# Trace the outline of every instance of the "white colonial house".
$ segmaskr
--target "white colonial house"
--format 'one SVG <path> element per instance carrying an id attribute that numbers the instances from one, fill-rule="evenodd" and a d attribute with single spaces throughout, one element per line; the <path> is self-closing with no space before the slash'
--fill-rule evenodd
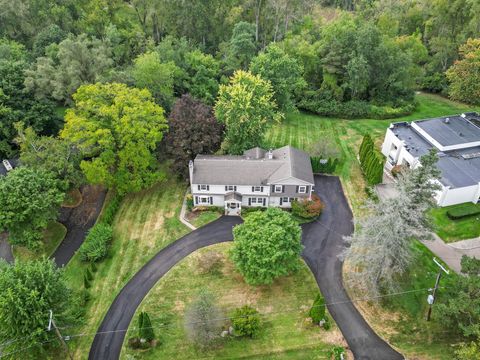
<path id="1" fill-rule="evenodd" d="M 478 113 L 467 113 L 459 115 L 408 122 L 392 123 L 387 131 L 381 152 L 387 157 L 385 168 L 389 172 L 396 164 L 410 167 L 421 166 L 419 158 L 433 148 L 437 149 L 439 158 L 437 165 L 441 173 L 440 184 L 442 189 L 436 193 L 436 200 L 439 206 L 448 206 L 467 202 L 478 203 L 480 196 L 480 117 Z"/>
<path id="2" fill-rule="evenodd" d="M 289 208 L 294 199 L 309 198 L 314 190 L 314 179 L 309 154 L 287 145 L 279 149 L 267 151 L 258 147 L 245 151 L 243 155 L 236 156 L 198 155 L 189 165 L 190 180 L 191 190 L 195 206 L 212 206 L 223 207 L 227 215 L 239 215 L 243 207 L 266 207 L 273 206 L 285 208 Z"/>

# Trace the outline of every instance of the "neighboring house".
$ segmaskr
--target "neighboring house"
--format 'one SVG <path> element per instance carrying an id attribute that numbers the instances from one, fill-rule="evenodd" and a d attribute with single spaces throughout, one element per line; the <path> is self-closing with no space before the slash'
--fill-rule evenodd
<path id="1" fill-rule="evenodd" d="M 6 176 L 8 172 L 14 169 L 18 165 L 18 161 L 15 159 L 11 159 L 9 160 L 4 160 L 1 162 L 0 163 L 0 176 Z"/>
<path id="2" fill-rule="evenodd" d="M 245 151 L 243 155 L 237 156 L 198 155 L 189 165 L 191 189 L 195 206 L 215 206 L 224 208 L 227 215 L 239 215 L 242 207 L 266 207 L 273 206 L 285 208 L 290 208 L 293 199 L 310 198 L 314 188 L 314 180 L 309 154 L 287 145 L 279 149 L 267 151 L 258 147 Z"/>
<path id="3" fill-rule="evenodd" d="M 419 165 L 419 158 L 433 148 L 437 149 L 439 159 L 437 165 L 441 173 L 440 183 L 442 189 L 436 193 L 436 200 L 439 206 L 446 206 L 468 202 L 478 203 L 480 196 L 480 115 L 476 113 L 467 113 L 459 115 L 408 122 L 393 123 L 387 131 L 381 152 L 387 157 L 385 168 L 388 172 L 396 165 L 402 165 L 410 167 Z"/>

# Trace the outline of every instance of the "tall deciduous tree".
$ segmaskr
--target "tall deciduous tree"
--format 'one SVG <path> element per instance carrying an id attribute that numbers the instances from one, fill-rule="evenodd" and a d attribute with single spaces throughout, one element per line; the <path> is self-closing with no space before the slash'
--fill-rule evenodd
<path id="1" fill-rule="evenodd" d="M 242 21 L 234 25 L 232 36 L 228 44 L 227 52 L 225 61 L 229 70 L 232 71 L 239 69 L 246 70 L 251 60 L 255 55 L 257 51 L 257 46 L 255 38 L 255 25 Z"/>
<path id="2" fill-rule="evenodd" d="M 188 164 L 189 160 L 193 160 L 197 154 L 210 154 L 216 152 L 220 147 L 223 137 L 224 126 L 216 120 L 211 107 L 202 103 L 191 96 L 186 94 L 176 101 L 169 118 L 169 131 L 165 138 L 168 152 L 174 159 L 172 166 L 175 173 L 187 177 L 188 175 Z"/>
<path id="3" fill-rule="evenodd" d="M 59 326 L 71 325 L 75 322 L 72 315 L 73 303 L 72 292 L 68 289 L 63 270 L 57 269 L 52 260 L 43 259 L 25 262 L 16 261 L 14 265 L 8 265 L 4 262 L 0 262 L 0 335 L 2 339 L 11 341 L 2 341 L 2 355 L 15 352 L 21 350 L 21 358 L 39 358 L 43 349 L 47 347 L 58 346 L 58 342 L 51 342 L 58 337 L 53 331 L 45 331 L 49 322 L 50 310 L 52 310 L 55 322 Z"/>
<path id="4" fill-rule="evenodd" d="M 154 103 L 152 96 L 148 90 L 132 88 L 119 83 L 105 84 L 97 84 L 81 86 L 74 95 L 75 107 L 68 110 L 65 117 L 66 123 L 61 133 L 61 137 L 76 144 L 87 160 L 81 161 L 81 167 L 86 177 L 87 181 L 109 187 L 115 187 L 122 194 L 134 192 L 148 187 L 163 177 L 158 168 L 154 152 L 167 127 L 163 109 Z"/>
<path id="5" fill-rule="evenodd" d="M 473 104 L 480 104 L 480 38 L 476 39 L 469 39 L 465 44 L 460 47 L 460 54 L 462 59 L 455 62 L 453 66 L 446 73 L 448 81 L 450 82 L 449 89 L 449 94 L 452 99 Z"/>
<path id="6" fill-rule="evenodd" d="M 9 239 L 12 244 L 21 245 L 33 249 L 37 248 L 42 238 L 42 232 L 47 226 L 48 222 L 55 219 L 57 215 L 59 207 L 63 200 L 64 196 L 63 192 L 59 190 L 59 183 L 52 174 L 43 170 L 37 170 L 25 167 L 21 167 L 11 171 L 7 176 L 0 178 L 0 225 L 2 229 L 9 231 Z"/>
<path id="7" fill-rule="evenodd" d="M 173 102 L 174 90 L 174 81 L 175 75 L 179 70 L 173 62 L 161 63 L 157 52 L 149 52 L 138 56 L 135 60 L 134 65 L 132 70 L 132 74 L 135 81 L 135 86 L 139 88 L 145 88 L 149 90 L 159 104 L 165 109 L 169 110 Z"/>
<path id="8" fill-rule="evenodd" d="M 24 129 L 23 123 L 17 123 L 16 127 L 18 134 L 16 141 L 20 146 L 21 153 L 20 158 L 22 165 L 26 166 L 30 168 L 42 169 L 51 173 L 60 181 L 62 189 L 67 190 L 79 186 L 83 180 L 83 174 L 80 169 L 81 154 L 72 144 L 65 140 L 56 138 L 49 136 L 38 136 L 31 127 Z"/>
<path id="9" fill-rule="evenodd" d="M 218 98 L 215 107 L 215 113 L 218 120 L 225 124 L 226 128 L 226 132 L 225 141 L 223 147 L 228 153 L 235 154 L 239 154 L 248 149 L 259 145 L 263 139 L 264 134 L 268 126 L 280 120 L 283 115 L 277 111 L 277 106 L 274 100 L 272 87 L 270 83 L 259 76 L 241 70 L 234 73 L 230 81 L 230 85 L 221 85 Z"/>
<path id="10" fill-rule="evenodd" d="M 270 284 L 278 277 L 287 275 L 298 269 L 300 254 L 302 250 L 301 239 L 301 229 L 291 215 L 278 208 L 270 208 L 263 212 L 254 212 L 248 216 L 243 224 L 235 226 L 233 231 L 234 237 L 234 245 L 231 251 L 231 257 L 237 268 L 244 277 L 246 282 L 252 285 Z"/>
<path id="11" fill-rule="evenodd" d="M 281 110 L 286 111 L 295 109 L 294 99 L 296 94 L 300 94 L 306 85 L 306 83 L 302 76 L 303 72 L 303 68 L 295 58 L 291 57 L 287 54 L 276 44 L 271 44 L 265 50 L 252 60 L 250 67 L 250 71 L 254 74 L 260 75 L 264 79 L 271 82 L 274 92 L 274 96 L 277 104 Z"/>
<path id="12" fill-rule="evenodd" d="M 186 89 L 193 97 L 197 98 L 212 106 L 217 96 L 219 84 L 218 85 L 219 73 L 219 62 L 211 55 L 202 53 L 199 49 L 194 51 L 187 53 L 185 58 L 187 78 L 185 84 Z"/>
<path id="13" fill-rule="evenodd" d="M 37 98 L 51 98 L 69 103 L 71 100 L 71 96 L 82 84 L 95 82 L 112 66 L 111 51 L 109 45 L 102 41 L 94 38 L 89 38 L 87 35 L 83 34 L 76 37 L 71 36 L 60 43 L 57 48 L 50 52 L 48 56 L 38 58 L 36 62 L 31 68 L 26 71 L 25 85 L 28 90 L 34 92 Z"/>
<path id="14" fill-rule="evenodd" d="M 185 314 L 185 329 L 191 341 L 195 343 L 195 345 L 203 349 L 207 348 L 212 345 L 214 340 L 219 337 L 223 323 L 221 310 L 216 306 L 214 295 L 207 290 L 201 289 L 196 299 L 188 307 Z"/>
<path id="15" fill-rule="evenodd" d="M 426 218 L 426 211 L 432 206 L 434 193 L 437 188 L 433 182 L 438 176 L 438 171 L 435 165 L 437 159 L 436 154 L 433 152 L 422 157 L 421 162 L 423 166 L 419 166 L 414 169 L 408 169 L 403 172 L 396 188 L 399 194 L 394 198 L 367 203 L 367 211 L 368 215 L 357 220 L 356 232 L 345 240 L 351 244 L 344 252 L 346 258 L 356 271 L 351 273 L 353 284 L 372 294 L 377 294 L 383 291 L 395 289 L 396 278 L 407 270 L 412 260 L 411 242 L 415 239 L 430 239 L 430 226 Z"/>

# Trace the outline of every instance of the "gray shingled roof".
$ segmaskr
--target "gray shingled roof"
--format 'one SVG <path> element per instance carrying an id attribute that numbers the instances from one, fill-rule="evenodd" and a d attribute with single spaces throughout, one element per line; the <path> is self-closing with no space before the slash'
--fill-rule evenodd
<path id="1" fill-rule="evenodd" d="M 460 155 L 480 152 L 480 147 L 472 147 L 466 149 L 443 152 L 439 153 L 439 158 L 437 165 L 441 173 L 441 181 L 444 185 L 452 188 L 456 188 L 475 185 L 480 182 L 480 158 L 465 159 Z M 435 147 L 420 135 L 407 123 L 395 123 L 392 130 L 399 139 L 403 140 L 410 154 L 418 158 L 427 153 L 430 149 Z M 480 140 L 480 134 L 476 141 Z"/>
<path id="2" fill-rule="evenodd" d="M 268 159 L 268 153 L 265 149 L 256 148 L 245 151 L 244 155 L 234 156 L 198 155 L 194 161 L 193 184 L 229 185 L 266 185 L 290 178 L 294 178 L 299 179 L 310 184 L 314 184 L 312 171 L 309 154 L 290 146 L 286 146 L 273 151 L 273 159 Z"/>

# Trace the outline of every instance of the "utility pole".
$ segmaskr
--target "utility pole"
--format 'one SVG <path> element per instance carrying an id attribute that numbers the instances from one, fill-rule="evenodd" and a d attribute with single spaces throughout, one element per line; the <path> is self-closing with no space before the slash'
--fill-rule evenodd
<path id="1" fill-rule="evenodd" d="M 48 331 L 51 331 L 52 325 L 55 330 L 56 334 L 59 338 L 65 350 L 65 351 L 71 360 L 74 360 L 72 355 L 69 350 L 68 346 L 60 332 L 53 319 L 53 312 L 54 311 L 50 310 L 50 316 L 48 328 L 47 327 Z"/>
<path id="2" fill-rule="evenodd" d="M 435 257 L 434 256 L 433 260 L 437 266 L 439 266 L 440 269 L 437 275 L 435 285 L 432 294 L 428 294 L 427 301 L 429 305 L 429 307 L 426 320 L 430 321 L 432 309 L 432 305 L 433 305 L 436 299 L 437 298 L 435 298 L 442 272 L 442 271 L 446 273 L 448 276 L 449 272 L 449 271 L 442 266 L 443 265 L 439 263 Z M 433 289 L 429 289 L 430 292 Z"/>

